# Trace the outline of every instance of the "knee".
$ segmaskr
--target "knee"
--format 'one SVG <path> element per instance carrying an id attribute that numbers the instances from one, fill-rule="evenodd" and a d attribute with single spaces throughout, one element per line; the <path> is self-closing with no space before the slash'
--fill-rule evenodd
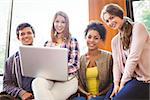
<path id="1" fill-rule="evenodd" d="M 76 77 L 71 80 L 73 82 L 71 83 L 75 85 L 73 86 L 72 87 L 73 93 L 76 93 L 78 89 L 78 81 Z"/>
<path id="2" fill-rule="evenodd" d="M 47 87 L 48 83 L 47 81 L 49 81 L 45 79 L 40 77 L 35 78 L 32 82 L 32 88 L 35 89 L 41 89 L 41 87 L 45 88 L 43 87 L 47 88 L 46 85 Z"/>

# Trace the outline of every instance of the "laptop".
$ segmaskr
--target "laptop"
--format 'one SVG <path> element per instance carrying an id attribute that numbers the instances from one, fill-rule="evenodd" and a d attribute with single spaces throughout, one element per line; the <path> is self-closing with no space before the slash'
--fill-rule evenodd
<path id="1" fill-rule="evenodd" d="M 25 46 L 20 46 L 19 49 L 19 51 L 21 59 L 21 69 L 23 76 L 32 77 L 42 77 L 51 80 L 61 81 L 65 81 L 68 80 L 68 50 L 66 48 L 50 47 L 43 47 Z"/>

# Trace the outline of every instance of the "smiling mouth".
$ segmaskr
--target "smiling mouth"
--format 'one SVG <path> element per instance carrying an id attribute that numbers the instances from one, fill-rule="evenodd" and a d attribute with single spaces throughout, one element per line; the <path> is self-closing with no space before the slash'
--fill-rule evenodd
<path id="1" fill-rule="evenodd" d="M 90 47 L 94 47 L 96 45 L 92 44 L 89 44 Z"/>

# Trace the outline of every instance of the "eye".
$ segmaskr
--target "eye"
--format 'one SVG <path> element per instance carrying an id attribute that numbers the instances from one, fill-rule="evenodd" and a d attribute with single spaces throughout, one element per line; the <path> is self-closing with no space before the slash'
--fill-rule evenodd
<path id="1" fill-rule="evenodd" d="M 114 19 L 115 16 L 110 16 L 109 18 L 104 21 L 107 23 L 109 23 L 109 21 Z"/>
<path id="2" fill-rule="evenodd" d="M 90 34 L 89 36 L 87 36 L 88 39 L 92 39 L 91 38 Z"/>
<path id="3" fill-rule="evenodd" d="M 110 20 L 105 20 L 106 23 L 110 22 L 108 21 Z"/>
<path id="4" fill-rule="evenodd" d="M 29 31 L 26 33 L 29 35 L 33 34 Z"/>
<path id="5" fill-rule="evenodd" d="M 60 22 L 64 24 L 66 22 L 64 21 Z"/>
<path id="6" fill-rule="evenodd" d="M 100 38 L 96 37 L 94 38 L 97 40 Z"/>
<path id="7" fill-rule="evenodd" d="M 25 34 L 23 31 L 21 34 L 20 32 L 20 36 L 24 36 Z"/>
<path id="8" fill-rule="evenodd" d="M 97 40 L 100 38 L 97 36 L 95 36 L 94 39 Z"/>
<path id="9" fill-rule="evenodd" d="M 111 21 L 114 17 L 115 16 L 110 16 L 109 20 L 110 19 Z"/>
<path id="10" fill-rule="evenodd" d="M 59 21 L 57 20 L 54 22 L 59 23 Z"/>

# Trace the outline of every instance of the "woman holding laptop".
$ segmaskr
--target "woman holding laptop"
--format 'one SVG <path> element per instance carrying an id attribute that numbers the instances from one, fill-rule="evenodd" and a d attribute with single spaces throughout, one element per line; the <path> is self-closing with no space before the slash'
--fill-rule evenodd
<path id="1" fill-rule="evenodd" d="M 67 81 L 62 82 L 60 81 L 55 81 L 46 79 L 39 77 L 33 80 L 32 85 L 32 87 L 34 94 L 36 100 L 65 100 L 70 96 L 76 92 L 78 88 L 78 81 L 76 77 L 76 73 L 79 67 L 79 48 L 77 40 L 75 38 L 71 37 L 71 35 L 69 31 L 69 21 L 68 17 L 65 12 L 59 11 L 55 14 L 54 18 L 51 31 L 51 40 L 46 42 L 44 45 L 44 46 L 49 47 L 54 47 L 67 48 L 68 50 L 68 70 L 69 80 Z"/>

